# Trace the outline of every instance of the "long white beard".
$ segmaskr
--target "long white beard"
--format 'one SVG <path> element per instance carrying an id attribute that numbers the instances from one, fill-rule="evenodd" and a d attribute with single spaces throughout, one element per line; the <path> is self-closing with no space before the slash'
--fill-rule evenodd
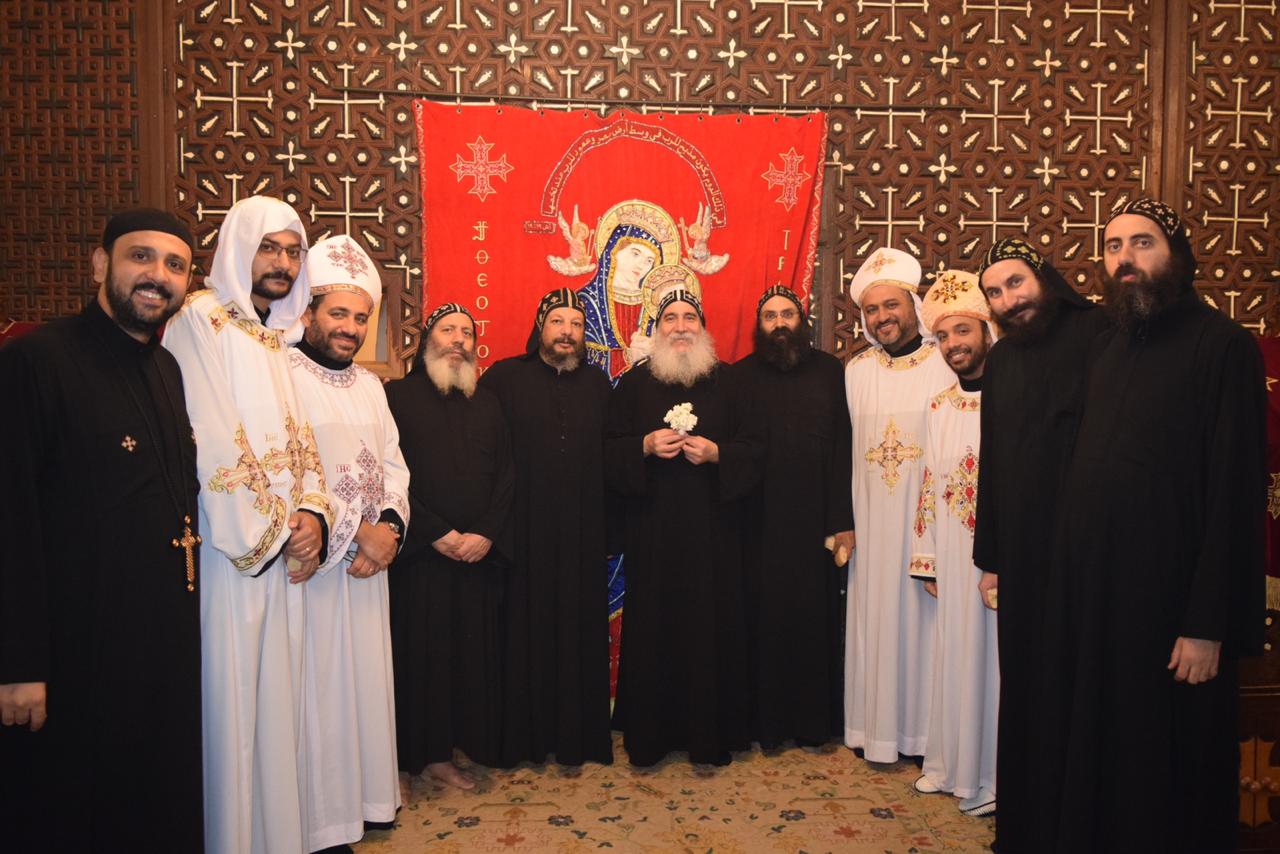
<path id="1" fill-rule="evenodd" d="M 705 329 L 694 334 L 692 345 L 687 351 L 678 351 L 672 347 L 670 336 L 660 334 L 654 335 L 649 364 L 651 374 L 660 381 L 667 384 L 677 384 L 689 387 L 710 373 L 718 363 L 714 340 Z"/>
<path id="2" fill-rule="evenodd" d="M 448 394 L 451 389 L 458 388 L 468 399 L 474 394 L 477 383 L 477 370 L 475 362 L 472 358 L 468 358 L 456 366 L 450 364 L 446 357 L 435 352 L 428 352 L 424 359 L 425 367 L 429 377 L 442 395 Z"/>

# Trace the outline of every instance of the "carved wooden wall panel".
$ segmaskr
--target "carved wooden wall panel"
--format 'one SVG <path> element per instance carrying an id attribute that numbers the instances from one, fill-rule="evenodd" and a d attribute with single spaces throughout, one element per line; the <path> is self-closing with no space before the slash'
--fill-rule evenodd
<path id="1" fill-rule="evenodd" d="M 1184 216 L 1192 222 L 1202 284 L 1212 303 L 1261 334 L 1275 334 L 1280 322 L 1280 305 L 1276 292 L 1280 279 L 1280 36 L 1280 15 L 1275 2 L 1198 0 L 1189 4 L 1189 46 L 1184 60 L 1187 83 L 1187 119 L 1185 136 L 1172 141 L 1181 160 L 1184 186 Z"/>
<path id="2" fill-rule="evenodd" d="M 1021 234 L 1060 259 L 1090 293 L 1099 225 L 1114 204 L 1149 188 L 1152 171 L 1152 96 L 1162 77 L 1151 72 L 1151 3 L 1106 0 L 1052 7 L 999 0 L 864 0 L 847 4 L 807 0 L 571 0 L 475 0 L 471 2 L 186 0 L 175 5 L 178 203 L 197 219 L 203 246 L 212 246 L 222 209 L 247 192 L 276 192 L 294 204 L 319 233 L 351 230 L 398 272 L 403 355 L 412 352 L 421 293 L 416 160 L 409 105 L 413 96 L 543 99 L 539 107 L 585 106 L 605 111 L 618 100 L 682 110 L 771 112 L 821 108 L 831 111 L 830 184 L 835 197 L 822 271 L 830 302 L 824 322 L 843 353 L 860 340 L 842 288 L 873 246 L 888 242 L 917 254 L 927 268 L 970 266 L 993 237 Z"/>
<path id="3" fill-rule="evenodd" d="M 70 0 L 57 3 L 0 3 L 0 195 L 0 313 L 17 320 L 40 320 L 77 312 L 95 289 L 88 274 L 88 256 L 110 211 L 139 203 L 138 99 L 135 3 Z"/>

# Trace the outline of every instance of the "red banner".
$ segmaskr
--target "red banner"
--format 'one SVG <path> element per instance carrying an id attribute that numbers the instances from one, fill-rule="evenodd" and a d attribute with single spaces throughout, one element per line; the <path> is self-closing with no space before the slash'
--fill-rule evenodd
<path id="1" fill-rule="evenodd" d="M 510 107 L 458 106 L 418 100 L 415 105 L 420 146 L 427 309 L 449 300 L 466 304 L 476 317 L 481 365 L 523 351 L 539 298 L 554 287 L 574 287 L 588 304 L 587 333 L 590 360 L 617 377 L 641 351 L 630 348 L 651 330 L 656 300 L 664 289 L 680 282 L 700 291 L 721 359 L 734 360 L 750 352 L 757 296 L 771 284 L 787 284 L 805 299 L 810 291 L 817 243 L 826 133 L 826 117 L 818 112 L 798 117 L 610 114 L 549 112 Z"/>

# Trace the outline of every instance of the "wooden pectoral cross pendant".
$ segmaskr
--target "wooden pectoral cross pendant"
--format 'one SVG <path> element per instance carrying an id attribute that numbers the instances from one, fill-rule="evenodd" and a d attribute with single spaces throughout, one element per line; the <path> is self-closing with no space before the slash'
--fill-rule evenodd
<path id="1" fill-rule="evenodd" d="M 187 590 L 194 591 L 195 569 L 194 547 L 202 544 L 202 538 L 197 534 L 193 534 L 190 525 L 190 516 L 184 516 L 184 525 L 182 537 L 171 540 L 171 545 L 175 548 L 185 549 Z"/>

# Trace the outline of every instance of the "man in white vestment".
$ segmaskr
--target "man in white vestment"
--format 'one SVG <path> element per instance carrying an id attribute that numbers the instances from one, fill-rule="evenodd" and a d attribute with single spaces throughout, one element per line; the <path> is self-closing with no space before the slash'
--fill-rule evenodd
<path id="1" fill-rule="evenodd" d="M 960 798 L 959 809 L 968 815 L 981 816 L 995 813 L 996 735 L 999 686 L 996 612 L 984 606 L 978 586 L 982 573 L 973 563 L 973 541 L 977 508 L 981 422 L 981 383 L 986 357 L 993 340 L 990 311 L 974 274 L 951 270 L 939 273 L 923 302 L 923 319 L 958 380 L 931 401 L 928 412 L 922 483 L 914 524 L 915 541 L 909 572 L 938 600 L 934 679 L 929 730 L 922 775 L 915 782 L 916 791 L 926 794 L 948 792 Z"/>
<path id="2" fill-rule="evenodd" d="M 864 262 L 851 283 L 850 297 L 860 307 L 864 334 L 871 346 L 850 360 L 844 373 L 853 434 L 853 504 L 857 545 L 848 580 L 844 708 L 846 744 L 874 762 L 895 762 L 900 754 L 919 756 L 925 752 L 932 689 L 935 601 L 906 574 L 912 546 L 912 526 L 921 479 L 925 420 L 929 400 L 955 381 L 932 337 L 926 337 L 919 318 L 921 266 L 909 253 L 881 247 Z"/>
<path id="3" fill-rule="evenodd" d="M 409 517 L 407 494 L 409 475 L 399 447 L 399 434 L 379 378 L 352 362 L 367 335 L 370 319 L 383 293 L 375 263 L 350 236 L 335 236 L 312 245 L 305 263 L 312 301 L 303 317 L 304 337 L 289 354 L 295 387 L 312 423 L 335 510 L 327 560 L 306 586 L 305 683 L 308 849 L 314 851 L 355 842 L 363 836 L 365 822 L 392 823 L 399 803 L 387 566 L 394 558 Z"/>
<path id="4" fill-rule="evenodd" d="M 305 850 L 301 714 L 303 617 L 303 584 L 325 559 L 332 514 L 312 429 L 296 396 L 288 362 L 288 344 L 301 334 L 299 320 L 310 299 L 303 263 L 307 244 L 301 221 L 292 208 L 277 199 L 258 196 L 237 202 L 223 220 L 206 289 L 192 293 L 168 327 L 163 343 L 180 364 L 195 438 L 200 486 L 203 747 L 206 851 L 210 854 Z"/>

